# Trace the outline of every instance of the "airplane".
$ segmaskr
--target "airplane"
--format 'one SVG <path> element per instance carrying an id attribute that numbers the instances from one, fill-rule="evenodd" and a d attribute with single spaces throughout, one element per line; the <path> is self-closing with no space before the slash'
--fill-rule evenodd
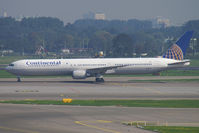
<path id="1" fill-rule="evenodd" d="M 169 48 L 163 56 L 155 58 L 94 58 L 72 59 L 28 59 L 20 60 L 13 62 L 6 67 L 7 71 L 17 76 L 17 81 L 19 82 L 21 81 L 20 76 L 27 76 L 58 75 L 71 75 L 75 79 L 84 79 L 90 77 L 95 77 L 97 82 L 104 82 L 103 75 L 108 74 L 151 74 L 158 73 L 165 70 L 174 69 L 188 66 L 190 64 L 190 60 L 183 60 L 186 53 L 186 50 L 189 45 L 190 40 L 193 34 L 193 31 L 187 31 L 178 41 Z"/>

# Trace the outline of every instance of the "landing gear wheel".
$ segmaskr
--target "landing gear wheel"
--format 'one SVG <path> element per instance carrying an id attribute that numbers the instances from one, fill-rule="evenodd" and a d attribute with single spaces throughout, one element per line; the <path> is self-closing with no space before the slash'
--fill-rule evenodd
<path id="1" fill-rule="evenodd" d="M 96 78 L 96 82 L 104 82 L 104 79 L 102 78 Z"/>
<path id="2" fill-rule="evenodd" d="M 21 82 L 21 79 L 18 75 L 17 80 L 17 82 Z"/>

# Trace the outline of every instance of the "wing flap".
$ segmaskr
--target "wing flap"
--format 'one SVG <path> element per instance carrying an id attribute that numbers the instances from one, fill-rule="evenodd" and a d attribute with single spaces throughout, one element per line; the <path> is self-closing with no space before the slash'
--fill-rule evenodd
<path id="1" fill-rule="evenodd" d="M 120 67 L 124 67 L 127 65 L 121 65 L 119 66 L 113 66 L 101 67 L 88 69 L 86 70 L 88 73 L 95 74 L 102 74 L 106 73 L 107 70 L 110 70 L 115 69 Z"/>

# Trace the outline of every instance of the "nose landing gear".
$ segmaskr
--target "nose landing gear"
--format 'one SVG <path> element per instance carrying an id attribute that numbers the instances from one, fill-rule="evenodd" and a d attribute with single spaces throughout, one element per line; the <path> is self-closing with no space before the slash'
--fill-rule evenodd
<path id="1" fill-rule="evenodd" d="M 17 82 L 21 82 L 21 80 L 20 76 L 17 76 Z"/>

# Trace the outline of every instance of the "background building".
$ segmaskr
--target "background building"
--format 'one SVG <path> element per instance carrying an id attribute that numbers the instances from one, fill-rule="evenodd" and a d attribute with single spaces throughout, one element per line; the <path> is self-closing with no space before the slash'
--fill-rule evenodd
<path id="1" fill-rule="evenodd" d="M 90 11 L 90 12 L 83 14 L 83 19 L 90 19 L 101 20 L 105 20 L 106 18 L 105 14 L 103 13 L 95 13 Z"/>
<path id="2" fill-rule="evenodd" d="M 98 20 L 105 20 L 106 18 L 104 13 L 96 13 L 95 15 L 95 19 Z"/>
<path id="3" fill-rule="evenodd" d="M 4 10 L 3 17 L 8 17 L 6 10 L 5 12 Z"/>
<path id="4" fill-rule="evenodd" d="M 164 18 L 160 16 L 156 17 L 156 18 L 151 20 L 153 25 L 153 28 L 166 28 L 170 26 L 170 20 L 166 18 Z"/>

